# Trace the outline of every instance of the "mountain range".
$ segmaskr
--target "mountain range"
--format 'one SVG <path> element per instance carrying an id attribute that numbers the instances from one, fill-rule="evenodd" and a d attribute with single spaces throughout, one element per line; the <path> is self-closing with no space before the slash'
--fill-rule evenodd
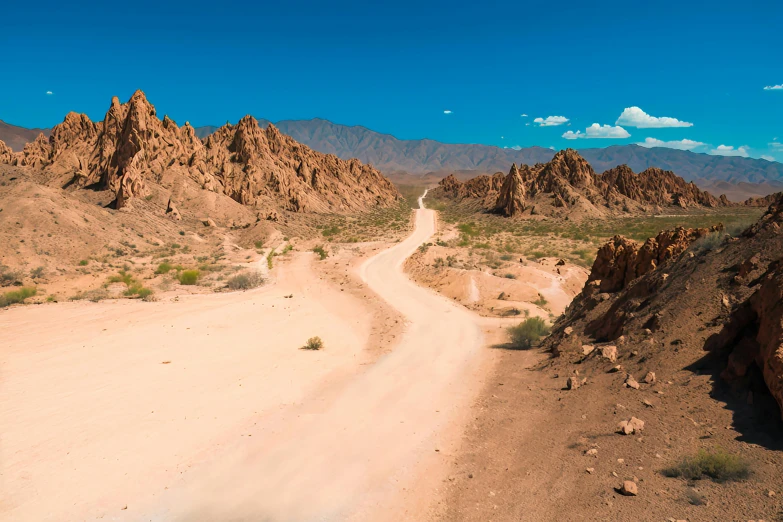
<path id="1" fill-rule="evenodd" d="M 557 151 L 541 147 L 509 148 L 475 144 L 449 144 L 427 139 L 403 140 L 359 126 L 347 126 L 316 118 L 309 120 L 282 120 L 274 125 L 283 133 L 321 153 L 333 154 L 342 159 L 356 158 L 375 167 L 388 175 L 403 173 L 417 175 L 432 173 L 468 172 L 472 175 L 483 173 L 507 172 L 512 163 L 532 165 L 550 161 Z M 783 164 L 760 159 L 711 155 L 667 148 L 648 148 L 633 144 L 602 148 L 580 149 L 580 154 L 599 172 L 624 164 L 637 171 L 655 167 L 674 172 L 687 181 L 694 181 L 702 187 L 717 193 L 741 192 L 734 199 L 780 191 L 783 186 Z M 0 122 L 0 138 L 15 150 L 20 150 L 20 144 L 33 140 L 39 132 L 48 133 L 48 129 L 26 129 Z M 218 126 L 195 127 L 196 136 L 204 138 L 215 132 Z M 258 124 L 265 127 L 271 122 L 261 119 Z"/>

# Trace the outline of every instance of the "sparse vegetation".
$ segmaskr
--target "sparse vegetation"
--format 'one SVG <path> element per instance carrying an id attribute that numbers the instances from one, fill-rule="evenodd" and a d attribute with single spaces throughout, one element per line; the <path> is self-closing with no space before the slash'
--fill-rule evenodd
<path id="1" fill-rule="evenodd" d="M 318 245 L 311 250 L 318 255 L 320 260 L 324 260 L 328 257 L 328 253 L 324 248 L 322 245 Z"/>
<path id="2" fill-rule="evenodd" d="M 27 298 L 35 296 L 38 290 L 34 287 L 22 287 L 16 290 L 0 294 L 0 308 L 9 306 L 13 304 L 22 304 Z"/>
<path id="3" fill-rule="evenodd" d="M 260 273 L 256 271 L 246 272 L 235 275 L 228 279 L 227 286 L 230 290 L 247 290 L 260 286 L 264 281 Z"/>
<path id="4" fill-rule="evenodd" d="M 539 294 L 539 298 L 531 303 L 541 308 L 542 308 L 549 303 L 548 302 L 543 296 L 544 295 Z"/>
<path id="5" fill-rule="evenodd" d="M 301 349 L 308 350 L 321 350 L 324 344 L 321 338 L 317 336 L 315 336 L 308 339 L 306 344 Z"/>
<path id="6" fill-rule="evenodd" d="M 679 464 L 661 471 L 666 477 L 680 477 L 690 480 L 697 480 L 707 477 L 716 482 L 738 481 L 746 479 L 750 476 L 751 472 L 749 463 L 738 455 L 728 453 L 720 447 L 710 451 L 701 448 L 695 456 L 684 458 Z"/>
<path id="7" fill-rule="evenodd" d="M 89 261 L 85 259 L 84 260 L 80 260 L 78 264 L 80 266 L 87 266 L 89 263 Z"/>
<path id="8" fill-rule="evenodd" d="M 176 271 L 182 270 L 182 267 L 178 265 L 172 265 L 169 261 L 165 261 L 160 263 L 156 269 L 154 274 L 166 274 L 173 270 L 178 270 Z"/>
<path id="9" fill-rule="evenodd" d="M 510 339 L 510 343 L 514 348 L 521 349 L 527 349 L 537 345 L 541 339 L 550 333 L 550 327 L 546 324 L 544 320 L 539 317 L 529 317 L 516 326 L 509 327 L 507 331 Z"/>
<path id="10" fill-rule="evenodd" d="M 183 285 L 190 285 L 188 286 L 196 285 L 201 275 L 200 271 L 195 269 L 191 270 L 182 270 L 178 276 L 178 281 Z"/>

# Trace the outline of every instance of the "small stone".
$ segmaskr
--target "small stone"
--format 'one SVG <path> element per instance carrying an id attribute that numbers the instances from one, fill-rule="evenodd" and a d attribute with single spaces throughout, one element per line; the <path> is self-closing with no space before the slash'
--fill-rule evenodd
<path id="1" fill-rule="evenodd" d="M 473 478 L 473 474 L 471 473 L 469 473 L 468 476 L 469 479 L 472 479 Z"/>
<path id="2" fill-rule="evenodd" d="M 564 333 L 566 336 L 570 336 L 573 332 L 573 328 L 569 326 L 564 329 Z"/>
<path id="3" fill-rule="evenodd" d="M 567 380 L 566 386 L 568 390 L 575 390 L 579 388 L 580 384 L 579 380 L 575 377 L 569 377 Z"/>
<path id="4" fill-rule="evenodd" d="M 625 462 L 623 458 L 618 458 L 617 461 L 619 464 L 623 464 Z"/>
<path id="5" fill-rule="evenodd" d="M 601 356 L 611 362 L 616 362 L 617 358 L 617 346 L 602 346 L 601 349 Z"/>
<path id="6" fill-rule="evenodd" d="M 624 420 L 619 423 L 617 428 L 617 432 L 625 435 L 629 435 L 643 431 L 644 427 L 644 421 L 632 416 L 630 420 Z"/>
<path id="7" fill-rule="evenodd" d="M 595 448 L 591 448 L 585 451 L 585 455 L 591 456 L 595 456 L 598 454 L 598 450 Z"/>
<path id="8" fill-rule="evenodd" d="M 638 390 L 640 386 L 639 384 L 631 374 L 627 374 L 626 381 L 625 379 L 624 385 L 627 387 Z"/>
<path id="9" fill-rule="evenodd" d="M 582 345 L 582 347 L 583 355 L 587 356 L 593 352 L 595 348 L 593 345 Z"/>
<path id="10" fill-rule="evenodd" d="M 654 406 L 649 400 L 645 399 L 642 402 L 644 405 L 650 408 L 653 408 Z"/>
<path id="11" fill-rule="evenodd" d="M 645 376 L 643 380 L 645 383 L 650 384 L 654 384 L 656 380 L 656 376 L 654 372 L 648 372 Z"/>
<path id="12" fill-rule="evenodd" d="M 619 493 L 626 496 L 638 496 L 638 489 L 636 483 L 632 481 L 627 480 L 624 481 L 622 486 L 619 490 Z"/>
<path id="13" fill-rule="evenodd" d="M 585 469 L 588 474 L 592 474 L 594 472 L 594 468 L 590 467 Z"/>
<path id="14" fill-rule="evenodd" d="M 770 490 L 769 490 L 767 494 L 768 497 L 773 497 L 777 494 L 774 491 Z"/>
<path id="15" fill-rule="evenodd" d="M 616 365 L 609 370 L 608 373 L 616 373 L 620 371 L 621 371 L 622 367 L 621 365 Z"/>

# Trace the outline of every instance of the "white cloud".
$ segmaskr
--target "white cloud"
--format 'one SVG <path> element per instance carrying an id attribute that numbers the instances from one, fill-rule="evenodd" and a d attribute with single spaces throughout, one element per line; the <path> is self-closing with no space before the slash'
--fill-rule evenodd
<path id="1" fill-rule="evenodd" d="M 772 142 L 767 144 L 773 149 L 774 149 L 778 150 L 783 149 L 783 143 L 775 141 Z"/>
<path id="2" fill-rule="evenodd" d="M 562 116 L 549 116 L 545 118 L 538 117 L 534 119 L 534 122 L 538 124 L 543 127 L 546 126 L 558 126 L 568 122 L 570 120 Z"/>
<path id="3" fill-rule="evenodd" d="M 630 134 L 623 128 L 619 126 L 602 125 L 595 123 L 587 128 L 583 134 L 581 131 L 568 131 L 562 135 L 563 138 L 571 140 L 581 138 L 591 139 L 594 138 L 625 138 L 630 137 Z"/>
<path id="4" fill-rule="evenodd" d="M 748 157 L 748 146 L 741 146 L 735 149 L 734 146 L 720 145 L 718 147 L 709 151 L 709 154 L 715 155 L 728 156 L 744 157 Z"/>
<path id="5" fill-rule="evenodd" d="M 641 108 L 635 106 L 633 107 L 625 108 L 617 120 L 615 125 L 623 125 L 640 128 L 653 128 L 676 127 L 692 127 L 692 123 L 681 121 L 675 118 L 667 117 L 654 117 L 644 112 Z"/>
<path id="6" fill-rule="evenodd" d="M 772 162 L 776 161 L 777 160 L 773 157 L 768 155 L 762 155 L 761 158 L 762 159 Z"/>
<path id="7" fill-rule="evenodd" d="M 765 85 L 764 90 L 783 90 L 783 84 L 779 84 L 779 85 L 766 86 Z"/>
<path id="8" fill-rule="evenodd" d="M 53 95 L 53 92 L 51 91 L 46 91 L 46 95 Z"/>
<path id="9" fill-rule="evenodd" d="M 450 110 L 444 110 L 443 113 L 449 115 L 447 114 L 452 114 L 452 111 Z"/>
<path id="10" fill-rule="evenodd" d="M 525 123 L 525 126 L 530 126 L 530 123 Z"/>
<path id="11" fill-rule="evenodd" d="M 549 149 L 552 150 L 556 150 L 554 146 L 550 146 Z"/>
<path id="12" fill-rule="evenodd" d="M 522 147 L 518 145 L 514 145 L 515 146 L 508 147 L 503 147 L 505 148 L 509 148 L 518 151 L 522 149 Z"/>
<path id="13" fill-rule="evenodd" d="M 656 147 L 661 147 L 682 150 L 691 150 L 706 145 L 705 143 L 687 139 L 669 141 L 665 141 L 650 137 L 649 137 L 644 140 L 646 141 L 636 144 L 646 148 Z"/>
<path id="14" fill-rule="evenodd" d="M 528 117 L 528 115 L 526 114 L 522 114 L 519 116 L 524 117 Z"/>

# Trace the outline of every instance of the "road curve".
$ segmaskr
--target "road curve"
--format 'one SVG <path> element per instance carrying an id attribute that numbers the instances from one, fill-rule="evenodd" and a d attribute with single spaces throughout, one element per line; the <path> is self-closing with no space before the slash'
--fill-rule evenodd
<path id="1" fill-rule="evenodd" d="M 393 520 L 420 520 L 422 506 L 434 497 L 434 491 L 411 492 L 411 488 L 428 482 L 419 475 L 436 465 L 431 460 L 449 458 L 435 451 L 461 434 L 460 420 L 469 409 L 478 378 L 475 368 L 484 338 L 475 316 L 434 291 L 417 286 L 403 272 L 403 261 L 436 232 L 435 212 L 424 208 L 420 197 L 420 208 L 416 210 L 414 231 L 407 239 L 365 261 L 359 272 L 368 286 L 406 317 L 406 329 L 397 347 L 374 363 L 333 388 L 324 398 L 314 397 L 292 410 L 288 408 L 275 419 L 264 420 L 270 428 L 254 440 L 254 448 L 223 459 L 222 466 L 183 491 L 183 502 L 172 503 L 181 506 L 199 498 L 199 503 L 184 513 L 166 509 L 157 520 L 197 521 L 212 515 L 215 519 L 292 521 Z"/>

